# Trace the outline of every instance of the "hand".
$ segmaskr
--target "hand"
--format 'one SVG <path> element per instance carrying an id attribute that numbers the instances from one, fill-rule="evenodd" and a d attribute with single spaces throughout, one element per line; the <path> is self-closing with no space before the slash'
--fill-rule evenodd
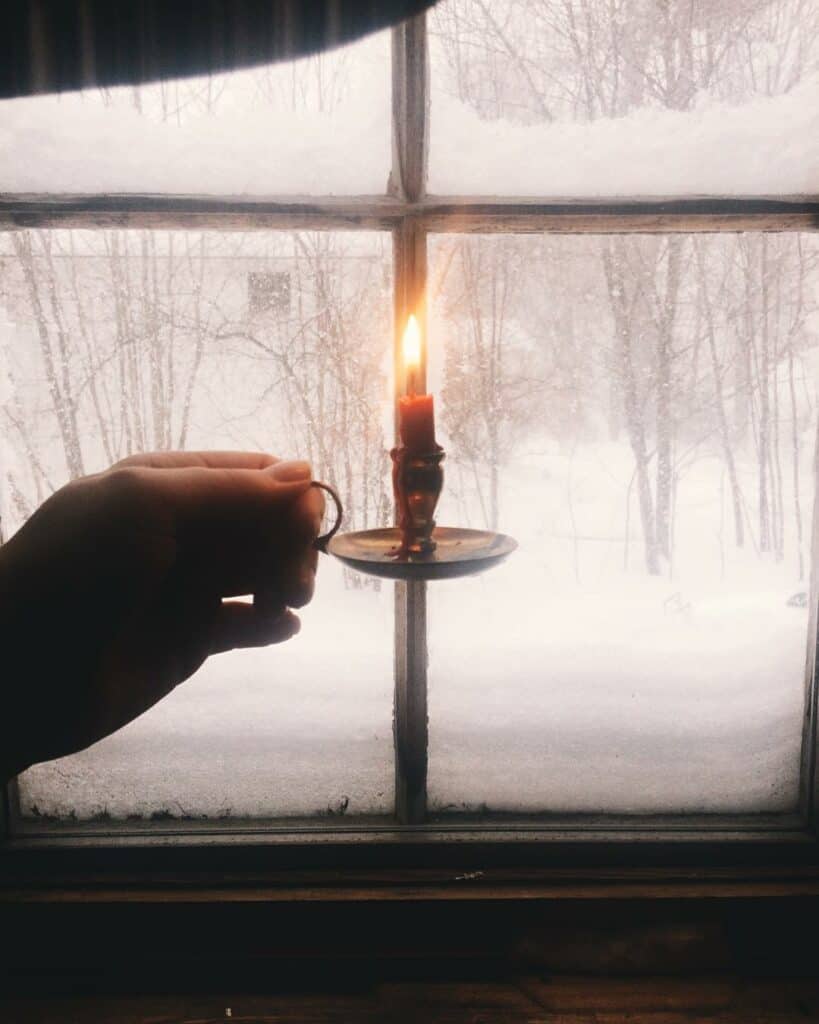
<path id="1" fill-rule="evenodd" d="M 209 655 L 239 647 L 262 646 L 290 639 L 301 626 L 290 608 L 303 606 L 312 596 L 317 560 L 314 544 L 324 507 L 322 491 L 310 487 L 310 465 L 251 453 L 165 453 L 131 457 L 102 473 L 76 480 L 55 493 L 0 550 L 0 671 L 3 711 L 0 721 L 0 767 L 8 777 L 33 764 L 83 749 L 137 717 L 195 672 Z M 253 603 L 222 600 L 253 593 Z"/>

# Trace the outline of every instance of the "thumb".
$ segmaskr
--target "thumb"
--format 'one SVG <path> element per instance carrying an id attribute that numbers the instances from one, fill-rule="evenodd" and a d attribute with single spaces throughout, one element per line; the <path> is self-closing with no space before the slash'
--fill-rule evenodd
<path id="1" fill-rule="evenodd" d="M 249 604 L 239 601 L 222 602 L 215 618 L 211 621 L 209 642 L 210 654 L 221 653 L 235 648 L 260 647 L 284 642 L 299 633 L 300 621 L 292 611 L 279 609 L 271 615 L 255 604 Z"/>
<path id="2" fill-rule="evenodd" d="M 311 466 L 307 461 L 294 460 L 292 461 L 283 461 L 276 463 L 263 471 L 278 483 L 285 484 L 297 483 L 302 484 L 311 480 Z"/>
<path id="3" fill-rule="evenodd" d="M 315 521 L 317 529 L 320 523 L 324 508 L 323 496 L 319 490 L 310 487 L 312 480 L 312 470 L 309 462 L 297 460 L 280 462 L 264 470 L 264 475 L 276 485 L 271 490 L 270 497 L 273 503 L 288 508 L 288 519 L 295 524 L 303 523 L 309 524 Z"/>
<path id="4" fill-rule="evenodd" d="M 288 520 L 300 538 L 312 542 L 319 533 L 325 508 L 324 495 L 320 489 L 308 486 L 312 480 L 311 465 L 303 461 L 279 462 L 266 471 L 282 490 L 276 494 L 281 502 L 289 505 Z"/>

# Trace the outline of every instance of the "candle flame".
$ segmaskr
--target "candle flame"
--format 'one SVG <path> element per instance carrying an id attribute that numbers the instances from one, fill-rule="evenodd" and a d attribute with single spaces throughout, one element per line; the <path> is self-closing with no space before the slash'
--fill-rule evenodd
<path id="1" fill-rule="evenodd" d="M 420 367 L 421 357 L 421 343 L 420 330 L 416 319 L 414 315 L 410 315 L 407 324 L 403 337 L 403 351 L 405 366 L 407 370 L 412 371 Z"/>

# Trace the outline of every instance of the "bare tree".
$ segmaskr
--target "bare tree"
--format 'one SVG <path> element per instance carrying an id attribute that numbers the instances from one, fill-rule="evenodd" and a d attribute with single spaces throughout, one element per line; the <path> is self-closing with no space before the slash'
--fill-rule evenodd
<path id="1" fill-rule="evenodd" d="M 509 315 L 522 279 L 521 259 L 513 240 L 504 240 L 490 248 L 469 238 L 454 243 L 454 266 L 450 272 L 453 282 L 457 281 L 455 294 L 448 304 L 447 316 L 453 326 L 445 345 L 445 379 L 442 391 L 444 425 L 459 457 L 470 466 L 485 525 L 497 530 L 500 514 L 500 474 L 522 430 L 536 407 L 536 399 L 543 385 L 535 374 L 532 356 L 520 342 L 520 332 Z M 482 472 L 489 476 L 485 492 Z"/>

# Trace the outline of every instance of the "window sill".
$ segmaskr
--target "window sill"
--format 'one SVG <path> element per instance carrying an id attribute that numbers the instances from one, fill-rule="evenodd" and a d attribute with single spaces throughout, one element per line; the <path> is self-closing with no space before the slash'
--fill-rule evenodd
<path id="1" fill-rule="evenodd" d="M 260 830 L 245 834 L 89 835 L 17 837 L 0 846 L 0 904 L 51 903 L 221 903 L 580 900 L 611 899 L 690 899 L 819 896 L 819 844 L 805 832 L 750 832 L 608 833 L 449 831 L 431 828 L 374 829 L 364 832 L 352 828 L 284 833 L 274 837 Z"/>
<path id="2" fill-rule="evenodd" d="M 0 891 L 0 905 L 97 905 L 128 904 L 159 905 L 329 903 L 584 901 L 613 900 L 702 900 L 771 899 L 819 896 L 819 869 L 790 867 L 771 871 L 703 868 L 684 871 L 674 869 L 603 871 L 508 871 L 485 869 L 457 873 L 442 870 L 364 871 L 287 872 L 265 878 L 226 877 L 204 881 L 193 876 L 145 880 L 99 876 L 60 880 L 38 885 L 4 885 Z"/>

